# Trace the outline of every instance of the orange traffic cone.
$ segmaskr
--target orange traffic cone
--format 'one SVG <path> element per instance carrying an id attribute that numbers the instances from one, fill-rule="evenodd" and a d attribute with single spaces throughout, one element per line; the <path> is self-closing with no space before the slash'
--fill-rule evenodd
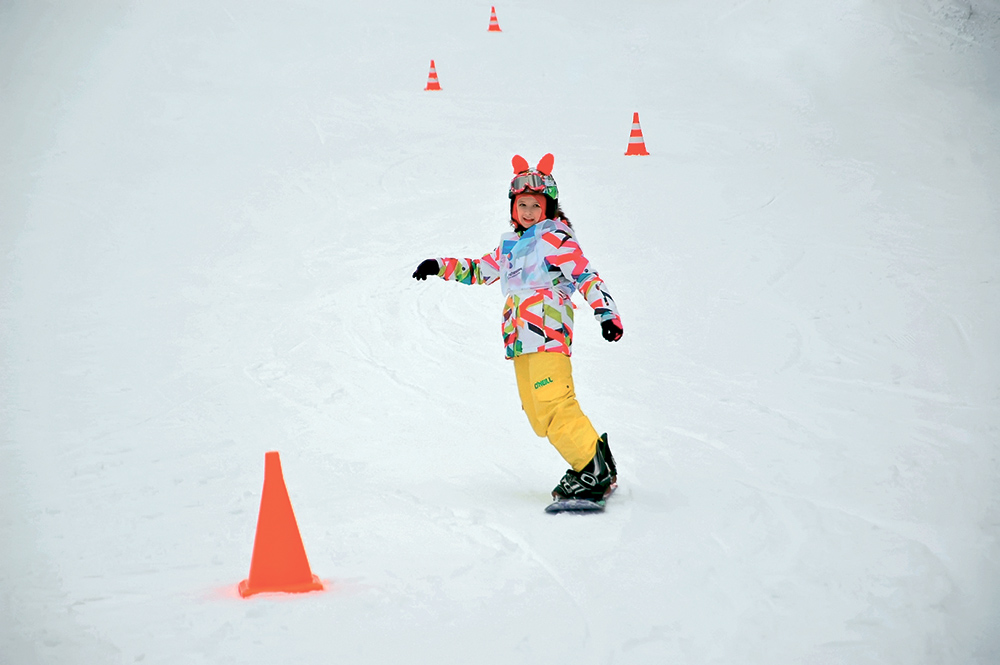
<path id="1" fill-rule="evenodd" d="M 304 592 L 324 589 L 319 577 L 312 575 L 284 481 L 278 452 L 271 451 L 265 454 L 265 474 L 249 576 L 238 585 L 239 594 L 244 597 L 263 592 Z"/>
<path id="2" fill-rule="evenodd" d="M 442 90 L 439 83 L 434 60 L 430 60 L 430 67 L 427 84 L 424 90 Z"/>
<path id="3" fill-rule="evenodd" d="M 488 31 L 502 32 L 499 26 L 496 14 L 495 7 L 491 5 L 491 16 Z"/>
<path id="4" fill-rule="evenodd" d="M 630 134 L 629 143 L 625 155 L 650 155 L 646 150 L 642 133 L 640 126 L 638 114 L 636 111 L 633 115 L 632 128 Z"/>

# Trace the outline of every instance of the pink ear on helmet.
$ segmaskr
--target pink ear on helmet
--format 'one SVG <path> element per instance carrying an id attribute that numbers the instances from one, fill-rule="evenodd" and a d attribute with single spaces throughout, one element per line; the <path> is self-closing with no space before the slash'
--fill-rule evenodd
<path id="1" fill-rule="evenodd" d="M 538 171 L 545 175 L 551 175 L 552 170 L 554 163 L 554 157 L 550 152 L 542 157 L 537 166 Z"/>
<path id="2" fill-rule="evenodd" d="M 519 155 L 515 155 L 512 159 L 512 164 L 515 175 L 529 170 L 529 165 L 526 159 Z"/>

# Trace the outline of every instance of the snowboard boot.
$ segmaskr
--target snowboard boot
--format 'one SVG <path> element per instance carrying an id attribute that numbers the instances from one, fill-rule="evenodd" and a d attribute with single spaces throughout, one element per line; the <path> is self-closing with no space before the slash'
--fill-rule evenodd
<path id="1" fill-rule="evenodd" d="M 609 469 L 611 476 L 611 489 L 615 489 L 617 486 L 617 472 L 616 463 L 608 443 L 608 435 L 605 433 L 599 437 L 598 443 L 598 447 L 602 449 L 605 461 Z"/>
<path id="2" fill-rule="evenodd" d="M 572 469 L 568 469 L 558 485 L 553 489 L 552 494 L 554 500 L 574 499 L 581 499 L 593 501 L 601 501 L 616 485 L 616 476 L 613 457 L 609 464 L 610 451 L 605 434 L 598 441 L 594 457 L 585 468 L 578 472 Z"/>

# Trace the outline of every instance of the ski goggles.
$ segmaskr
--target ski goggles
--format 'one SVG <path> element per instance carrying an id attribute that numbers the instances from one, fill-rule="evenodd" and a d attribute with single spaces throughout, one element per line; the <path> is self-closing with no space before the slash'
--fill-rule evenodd
<path id="1" fill-rule="evenodd" d="M 558 190 L 554 178 L 550 175 L 546 175 L 536 172 L 527 172 L 516 176 L 510 183 L 509 198 L 513 198 L 517 195 L 525 192 L 540 193 L 552 198 L 553 200 L 558 199 Z"/>

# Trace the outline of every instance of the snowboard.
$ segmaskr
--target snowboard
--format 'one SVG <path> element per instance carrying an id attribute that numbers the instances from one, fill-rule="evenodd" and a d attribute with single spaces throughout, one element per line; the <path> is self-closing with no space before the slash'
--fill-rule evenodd
<path id="1" fill-rule="evenodd" d="M 605 508 L 607 499 L 616 489 L 618 485 L 613 485 L 604 495 L 602 499 L 598 500 L 578 499 L 556 499 L 545 508 L 545 512 L 552 514 L 562 513 L 566 512 L 577 513 L 603 512 Z"/>

